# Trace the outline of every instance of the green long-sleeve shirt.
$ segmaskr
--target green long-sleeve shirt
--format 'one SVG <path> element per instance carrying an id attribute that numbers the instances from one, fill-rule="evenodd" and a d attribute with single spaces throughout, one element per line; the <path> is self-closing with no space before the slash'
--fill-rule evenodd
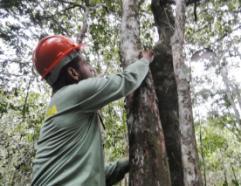
<path id="1" fill-rule="evenodd" d="M 35 159 L 33 163 L 32 185 L 42 185 L 87 186 L 105 186 L 106 182 L 105 178 L 104 161 L 100 128 L 99 119 L 97 111 L 102 107 L 111 102 L 127 95 L 139 87 L 147 74 L 149 67 L 149 62 L 142 59 L 130 65 L 121 73 L 115 75 L 111 75 L 107 77 L 96 77 L 83 80 L 76 84 L 69 85 L 62 88 L 54 94 L 50 102 L 47 113 L 47 117 L 41 129 L 39 138 L 36 150 L 37 150 Z"/>

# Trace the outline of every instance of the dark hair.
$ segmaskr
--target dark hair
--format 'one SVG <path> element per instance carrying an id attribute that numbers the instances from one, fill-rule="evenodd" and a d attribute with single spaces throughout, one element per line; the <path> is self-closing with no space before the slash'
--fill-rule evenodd
<path id="1" fill-rule="evenodd" d="M 78 83 L 78 81 L 73 79 L 69 74 L 67 71 L 68 67 L 71 67 L 77 70 L 81 67 L 80 66 L 79 61 L 80 59 L 81 58 L 77 57 L 74 59 L 61 69 L 59 76 L 56 82 L 51 86 L 53 90 L 53 94 L 54 93 L 63 87 L 71 84 Z"/>

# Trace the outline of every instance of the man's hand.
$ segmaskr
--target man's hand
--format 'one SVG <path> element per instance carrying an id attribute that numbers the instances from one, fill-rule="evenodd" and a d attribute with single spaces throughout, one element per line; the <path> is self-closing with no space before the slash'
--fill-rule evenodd
<path id="1" fill-rule="evenodd" d="M 125 174 L 129 172 L 129 160 L 128 158 L 124 158 L 114 163 L 110 164 L 107 166 L 105 166 L 106 185 L 107 186 L 111 186 L 115 184 L 120 181 L 120 180 L 124 178 Z"/>
<path id="2" fill-rule="evenodd" d="M 154 58 L 154 54 L 153 50 L 147 50 L 140 52 L 139 57 L 139 58 L 143 58 L 149 61 L 150 62 L 152 62 Z"/>

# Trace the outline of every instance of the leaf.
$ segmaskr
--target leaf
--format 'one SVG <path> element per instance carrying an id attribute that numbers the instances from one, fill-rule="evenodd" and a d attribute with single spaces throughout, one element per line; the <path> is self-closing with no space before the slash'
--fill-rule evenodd
<path id="1" fill-rule="evenodd" d="M 239 184 L 237 180 L 233 180 L 232 178 L 232 182 L 234 186 L 239 186 Z"/>

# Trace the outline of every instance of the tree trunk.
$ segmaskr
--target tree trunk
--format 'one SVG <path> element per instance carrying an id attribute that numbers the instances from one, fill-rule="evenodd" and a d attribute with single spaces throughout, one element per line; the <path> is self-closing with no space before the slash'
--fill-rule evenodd
<path id="1" fill-rule="evenodd" d="M 221 66 L 220 64 L 220 71 L 222 79 L 226 89 L 226 93 L 228 101 L 229 101 L 234 112 L 234 114 L 236 121 L 239 126 L 238 127 L 236 126 L 234 127 L 241 128 L 241 119 L 239 111 L 235 102 L 235 96 L 233 95 L 234 89 L 232 91 L 232 86 L 230 81 L 228 77 L 228 70 L 226 64 L 225 65 Z M 225 58 L 222 60 L 226 60 Z M 226 63 L 226 61 L 224 62 Z"/>
<path id="2" fill-rule="evenodd" d="M 173 58 L 175 77 L 177 85 L 178 98 L 179 112 L 179 119 L 181 135 L 181 143 L 182 159 L 184 170 L 184 184 L 187 186 L 198 186 L 202 185 L 202 181 L 199 167 L 198 166 L 198 155 L 197 151 L 195 135 L 193 121 L 192 106 L 190 93 L 190 89 L 189 80 L 190 82 L 189 74 L 189 70 L 187 66 L 184 62 L 184 54 L 183 50 L 184 44 L 185 17 L 185 0 L 177 0 L 176 3 L 175 31 L 172 41 L 172 46 Z"/>
<path id="3" fill-rule="evenodd" d="M 167 186 L 171 185 L 168 162 L 166 156 L 165 144 L 157 103 L 156 95 L 151 74 L 150 71 L 147 77 L 139 89 L 133 93 L 133 95 L 128 96 L 126 100 L 127 119 L 129 142 L 130 170 L 130 177 L 129 182 L 131 186 L 135 185 L 138 186 L 158 186 L 160 185 Z M 140 47 L 139 34 L 139 25 L 138 14 L 140 1 L 136 0 L 123 0 L 123 10 L 121 30 L 121 53 L 122 65 L 126 66 L 132 62 L 138 55 Z"/>
<path id="4" fill-rule="evenodd" d="M 155 58 L 151 66 L 151 70 L 153 77 L 157 95 L 161 122 L 163 127 L 164 134 L 169 163 L 172 185 L 175 186 L 183 186 L 183 171 L 181 153 L 180 138 L 180 134 L 178 116 L 178 100 L 176 83 L 174 73 L 172 57 L 171 38 L 174 32 L 174 20 L 172 8 L 168 5 L 160 4 L 160 0 L 152 0 L 152 11 L 155 19 L 155 23 L 158 29 L 159 39 L 158 43 L 155 47 Z"/>

